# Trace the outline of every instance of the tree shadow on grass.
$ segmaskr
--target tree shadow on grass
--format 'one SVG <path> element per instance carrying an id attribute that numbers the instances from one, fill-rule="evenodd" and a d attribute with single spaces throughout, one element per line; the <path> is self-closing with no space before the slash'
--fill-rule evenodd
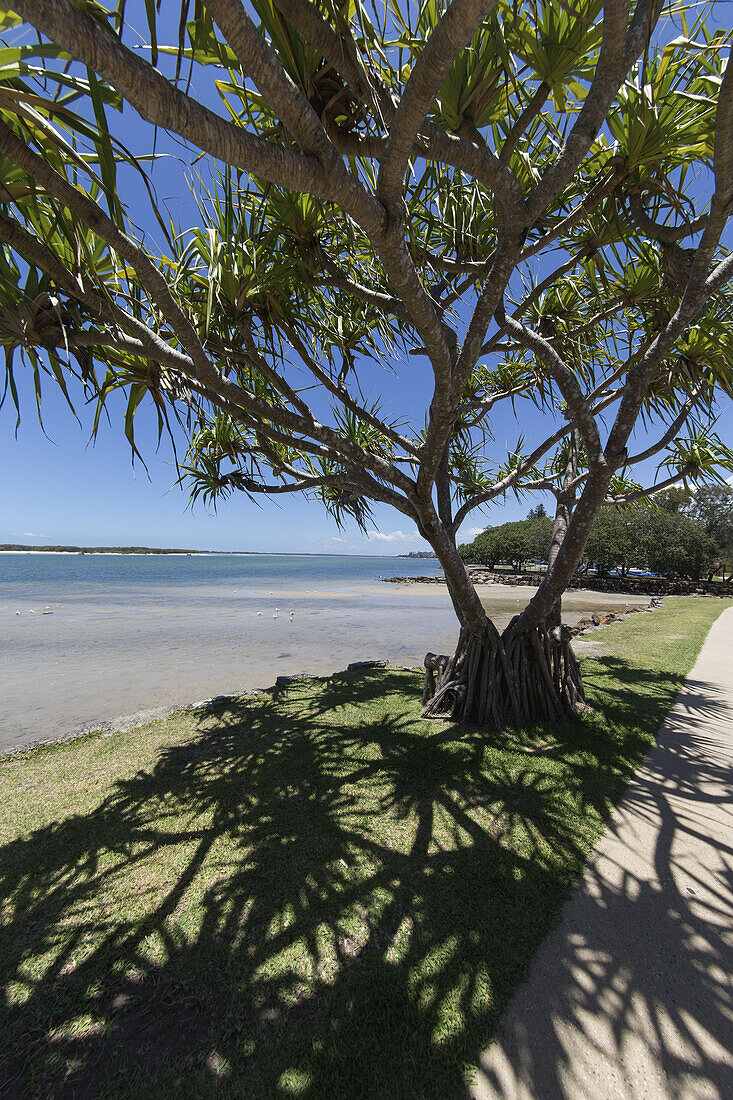
<path id="1" fill-rule="evenodd" d="M 521 734 L 486 735 L 474 729 L 421 722 L 405 710 L 405 691 L 417 694 L 414 674 L 379 670 L 340 675 L 317 685 L 295 683 L 278 694 L 217 703 L 203 713 L 194 739 L 162 751 L 154 767 L 117 783 L 96 811 L 52 824 L 0 850 L 0 888 L 7 905 L 0 949 L 6 998 L 0 1043 L 0 1083 L 11 1097 L 168 1096 L 450 1097 L 464 1094 L 468 1074 L 582 865 L 600 824 L 645 749 L 644 739 L 625 733 L 622 718 L 603 727 L 579 720 L 551 733 L 559 751 L 550 757 L 526 755 Z"/>

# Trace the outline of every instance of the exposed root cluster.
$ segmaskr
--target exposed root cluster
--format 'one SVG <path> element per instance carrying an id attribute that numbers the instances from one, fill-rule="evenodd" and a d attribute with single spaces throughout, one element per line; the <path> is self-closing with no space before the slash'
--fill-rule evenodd
<path id="1" fill-rule="evenodd" d="M 491 623 L 485 635 L 477 636 L 465 628 L 461 632 L 453 657 L 428 653 L 425 658 L 425 683 L 423 693 L 423 716 L 445 718 L 498 728 L 509 726 L 517 727 L 543 721 L 558 722 L 585 705 L 585 696 L 579 663 L 570 644 L 570 633 L 565 626 L 550 628 L 546 623 L 520 632 L 515 618 L 501 637 Z"/>

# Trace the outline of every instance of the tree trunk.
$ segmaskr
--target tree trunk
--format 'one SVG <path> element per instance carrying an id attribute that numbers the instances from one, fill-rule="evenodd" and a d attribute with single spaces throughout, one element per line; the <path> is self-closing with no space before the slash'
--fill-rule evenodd
<path id="1" fill-rule="evenodd" d="M 570 486 L 577 475 L 579 442 L 578 434 L 575 430 L 570 436 L 568 442 L 568 452 L 561 491 L 558 493 L 550 547 L 548 553 L 548 574 L 552 570 L 569 527 L 576 493 Z M 561 626 L 562 616 L 562 596 L 554 604 L 549 620 L 553 628 Z"/>
<path id="2" fill-rule="evenodd" d="M 425 683 L 423 693 L 423 716 L 444 718 L 496 728 L 525 726 L 538 722 L 560 722 L 585 703 L 585 696 L 579 664 L 572 650 L 568 628 L 547 620 L 525 627 L 518 616 L 514 618 L 501 636 L 488 618 L 452 539 L 436 516 L 434 522 L 424 522 L 424 531 L 443 566 L 450 595 L 459 616 L 461 628 L 456 650 L 452 656 L 427 653 L 425 660 Z"/>
<path id="3" fill-rule="evenodd" d="M 479 636 L 466 627 L 461 630 L 456 650 L 451 658 L 428 653 L 425 659 L 425 684 L 423 694 L 423 717 L 445 718 L 495 728 L 528 726 L 537 722 L 559 722 L 584 705 L 585 695 L 579 663 L 571 647 L 569 630 L 563 626 L 552 627 L 548 622 L 524 631 L 518 628 L 519 619 L 515 618 L 501 636 L 488 619 L 486 631 Z"/>

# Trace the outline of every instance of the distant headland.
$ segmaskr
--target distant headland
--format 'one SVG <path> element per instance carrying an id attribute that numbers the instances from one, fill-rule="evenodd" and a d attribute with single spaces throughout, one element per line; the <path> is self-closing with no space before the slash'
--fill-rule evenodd
<path id="1" fill-rule="evenodd" d="M 109 555 L 124 555 L 233 556 L 308 557 L 389 557 L 421 559 L 437 559 L 435 553 L 428 551 L 413 551 L 406 554 L 390 555 L 336 554 L 323 551 L 319 552 L 215 550 L 209 550 L 178 548 L 162 548 L 139 546 L 89 546 L 55 545 L 0 544 L 0 553 L 17 554 L 54 553 L 58 554 Z"/>
<path id="2" fill-rule="evenodd" d="M 136 546 L 121 547 L 79 546 L 48 545 L 0 544 L 0 552 L 31 553 L 43 552 L 50 553 L 93 554 L 128 554 L 141 555 L 152 554 L 187 555 L 217 553 L 216 551 L 210 551 L 192 550 L 180 548 L 159 548 Z"/>

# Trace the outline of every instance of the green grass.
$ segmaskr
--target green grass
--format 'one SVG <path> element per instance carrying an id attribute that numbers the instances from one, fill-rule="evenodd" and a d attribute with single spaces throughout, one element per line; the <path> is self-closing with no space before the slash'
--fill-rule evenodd
<path id="1" fill-rule="evenodd" d="M 132 732 L 93 736 L 0 762 L 0 982 L 5 992 L 0 1034 L 0 1094 L 16 1097 L 271 1097 L 301 1095 L 317 1098 L 458 1097 L 536 948 L 558 918 L 561 905 L 625 785 L 644 755 L 724 601 L 669 599 L 655 615 L 639 615 L 594 636 L 610 653 L 583 661 L 588 693 L 597 711 L 560 729 L 494 734 L 418 720 L 420 679 L 416 673 L 384 670 L 344 674 L 174 717 Z"/>

